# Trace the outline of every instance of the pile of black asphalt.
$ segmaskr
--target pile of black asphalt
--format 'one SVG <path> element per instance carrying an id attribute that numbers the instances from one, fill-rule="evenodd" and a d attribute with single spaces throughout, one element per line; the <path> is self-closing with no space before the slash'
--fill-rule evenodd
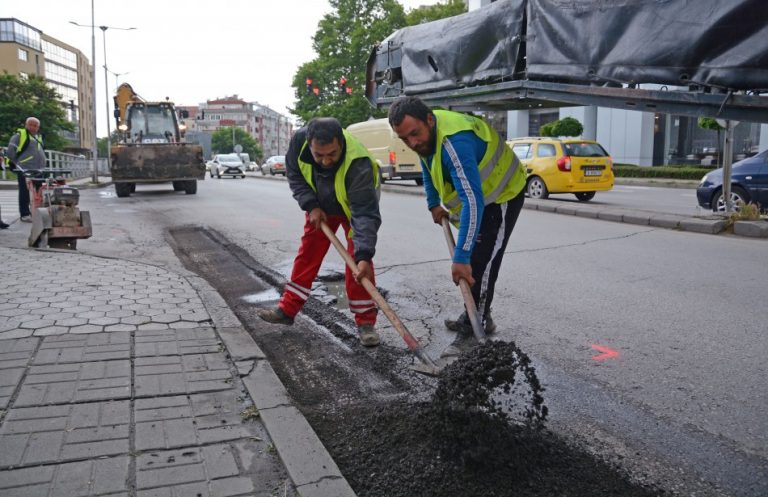
<path id="1" fill-rule="evenodd" d="M 515 344 L 496 341 L 472 348 L 444 370 L 431 400 L 418 403 L 398 402 L 374 405 L 358 405 L 345 409 L 311 415 L 311 423 L 318 429 L 330 452 L 359 496 L 364 497 L 467 496 L 611 496 L 634 497 L 664 495 L 663 491 L 634 484 L 617 468 L 567 444 L 545 428 L 547 411 L 541 386 L 529 359 Z"/>

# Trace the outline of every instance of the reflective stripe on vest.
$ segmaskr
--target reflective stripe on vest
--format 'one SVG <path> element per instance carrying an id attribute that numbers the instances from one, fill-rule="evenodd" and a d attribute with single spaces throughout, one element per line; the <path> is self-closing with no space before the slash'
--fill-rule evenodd
<path id="1" fill-rule="evenodd" d="M 353 161 L 359 158 L 368 158 L 372 166 L 373 170 L 374 185 L 377 190 L 379 189 L 379 174 L 377 161 L 371 157 L 367 149 L 345 130 L 343 130 L 343 134 L 346 146 L 344 161 L 339 168 L 335 175 L 334 184 L 335 195 L 347 218 L 351 222 L 351 212 L 346 187 L 346 175 Z M 306 140 L 299 153 L 298 163 L 301 173 L 310 187 L 316 192 L 317 190 L 313 179 L 312 170 L 313 166 L 309 163 L 302 161 L 301 158 L 308 145 Z"/>
<path id="2" fill-rule="evenodd" d="M 481 119 L 468 115 L 450 111 L 435 110 L 437 149 L 432 159 L 430 170 L 430 175 L 444 206 L 453 214 L 460 212 L 462 206 L 461 201 L 449 178 L 443 179 L 442 160 L 442 145 L 448 137 L 463 131 L 471 131 L 487 144 L 486 151 L 478 165 L 485 205 L 507 201 L 519 194 L 525 186 L 525 174 L 517 158 L 508 146 L 500 138 L 497 132 Z"/>

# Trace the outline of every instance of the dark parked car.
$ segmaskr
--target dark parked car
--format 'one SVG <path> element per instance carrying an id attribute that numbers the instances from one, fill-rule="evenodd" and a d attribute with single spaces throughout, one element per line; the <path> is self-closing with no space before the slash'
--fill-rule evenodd
<path id="1" fill-rule="evenodd" d="M 731 200 L 733 204 L 753 202 L 760 205 L 761 210 L 768 210 L 768 149 L 755 156 L 740 161 L 733 164 L 731 179 Z M 723 184 L 723 170 L 720 168 L 706 174 L 697 188 L 697 199 L 700 206 L 718 212 L 726 210 L 722 188 Z"/>

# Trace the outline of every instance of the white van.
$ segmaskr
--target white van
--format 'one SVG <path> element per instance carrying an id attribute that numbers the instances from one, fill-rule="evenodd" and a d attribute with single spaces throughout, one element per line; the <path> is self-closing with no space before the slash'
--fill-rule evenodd
<path id="1" fill-rule="evenodd" d="M 419 185 L 424 184 L 418 155 L 406 146 L 392 130 L 386 118 L 382 118 L 349 125 L 346 129 L 365 146 L 379 163 L 382 180 L 401 179 L 413 179 Z"/>

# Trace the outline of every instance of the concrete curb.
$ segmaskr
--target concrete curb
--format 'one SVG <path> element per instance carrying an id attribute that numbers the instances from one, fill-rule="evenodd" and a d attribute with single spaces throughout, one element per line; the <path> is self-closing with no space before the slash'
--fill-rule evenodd
<path id="1" fill-rule="evenodd" d="M 243 383 L 252 399 L 284 465 L 299 494 L 304 497 L 356 497 L 355 493 L 309 423 L 292 401 L 287 391 L 267 360 L 265 355 L 222 298 L 204 279 L 196 275 L 183 275 L 198 293 L 233 361 L 237 364 Z"/>

